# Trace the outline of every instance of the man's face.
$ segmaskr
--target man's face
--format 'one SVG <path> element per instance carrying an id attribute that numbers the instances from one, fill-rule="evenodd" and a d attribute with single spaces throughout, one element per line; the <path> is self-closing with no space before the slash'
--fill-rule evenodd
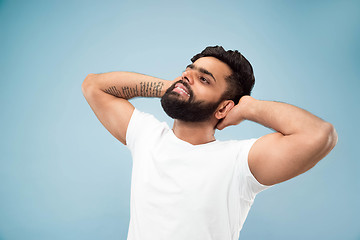
<path id="1" fill-rule="evenodd" d="M 189 122 L 198 122 L 205 121 L 211 118 L 219 105 L 224 99 L 221 99 L 222 95 L 227 88 L 227 84 L 225 78 L 230 75 L 232 72 L 228 65 L 213 57 L 202 57 L 194 62 L 193 64 L 188 65 L 182 75 L 166 92 L 161 99 L 161 103 L 164 110 L 171 118 Z"/>

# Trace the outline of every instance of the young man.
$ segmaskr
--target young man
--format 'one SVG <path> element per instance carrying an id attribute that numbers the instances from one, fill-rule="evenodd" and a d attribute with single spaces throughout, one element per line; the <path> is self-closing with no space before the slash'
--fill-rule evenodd
<path id="1" fill-rule="evenodd" d="M 188 65 L 181 76 L 172 81 L 168 81 L 140 74 L 127 72 L 112 72 L 100 74 L 88 74 L 82 85 L 82 90 L 87 101 L 100 121 L 111 134 L 130 149 L 133 159 L 131 194 L 131 207 L 128 240 L 226 240 L 237 240 L 245 219 L 257 193 L 273 185 L 290 179 L 310 169 L 333 149 L 337 142 L 337 133 L 331 124 L 300 108 L 284 103 L 254 99 L 250 94 L 254 84 L 254 77 L 251 65 L 238 51 L 225 51 L 221 46 L 209 47 L 191 59 L 192 64 Z M 243 140 L 219 141 L 214 138 L 215 129 L 221 130 L 230 125 L 236 125 L 245 119 L 259 123 L 277 131 L 258 138 Z M 151 115 L 135 109 L 128 99 L 135 97 L 161 97 L 161 103 L 164 111 L 175 120 L 172 129 Z"/>

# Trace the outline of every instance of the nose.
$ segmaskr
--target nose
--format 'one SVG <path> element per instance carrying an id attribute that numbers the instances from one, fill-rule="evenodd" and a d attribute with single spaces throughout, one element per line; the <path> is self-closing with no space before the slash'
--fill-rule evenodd
<path id="1" fill-rule="evenodd" d="M 193 72 L 195 71 L 189 70 L 185 71 L 182 74 L 182 80 L 186 81 L 191 85 L 193 84 L 194 80 L 194 74 Z"/>

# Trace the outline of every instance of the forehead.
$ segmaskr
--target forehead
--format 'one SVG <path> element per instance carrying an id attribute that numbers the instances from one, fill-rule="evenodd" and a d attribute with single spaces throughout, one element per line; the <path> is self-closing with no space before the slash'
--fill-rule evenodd
<path id="1" fill-rule="evenodd" d="M 205 69 L 211 73 L 213 74 L 216 79 L 223 79 L 223 80 L 228 76 L 232 74 L 232 71 L 230 67 L 225 63 L 214 57 L 201 57 L 193 63 L 196 67 L 200 67 Z"/>

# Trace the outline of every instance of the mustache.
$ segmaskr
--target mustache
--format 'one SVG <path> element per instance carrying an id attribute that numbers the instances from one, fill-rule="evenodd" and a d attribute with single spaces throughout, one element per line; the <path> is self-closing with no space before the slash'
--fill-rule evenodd
<path id="1" fill-rule="evenodd" d="M 175 87 L 177 83 L 182 83 L 180 84 L 184 85 L 185 89 L 186 87 L 190 96 L 189 100 L 193 99 L 193 92 L 190 85 L 188 84 L 189 83 L 183 80 L 179 80 L 175 82 L 169 89 L 169 91 L 172 91 Z"/>

